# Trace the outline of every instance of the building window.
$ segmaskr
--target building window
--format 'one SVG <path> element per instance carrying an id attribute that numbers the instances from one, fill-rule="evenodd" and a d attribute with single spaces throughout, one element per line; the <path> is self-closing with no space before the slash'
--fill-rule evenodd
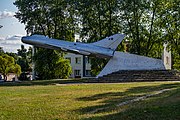
<path id="1" fill-rule="evenodd" d="M 74 73 L 75 77 L 80 76 L 81 76 L 81 70 L 74 70 Z"/>
<path id="2" fill-rule="evenodd" d="M 76 65 L 77 64 L 81 64 L 81 57 L 76 57 L 75 60 Z"/>
<path id="3" fill-rule="evenodd" d="M 86 64 L 90 64 L 90 58 L 86 56 L 85 58 L 86 60 Z"/>
<path id="4" fill-rule="evenodd" d="M 86 70 L 86 76 L 91 76 L 91 70 Z"/>
<path id="5" fill-rule="evenodd" d="M 69 60 L 70 64 L 71 63 L 71 59 L 72 58 L 68 57 L 65 59 Z"/>

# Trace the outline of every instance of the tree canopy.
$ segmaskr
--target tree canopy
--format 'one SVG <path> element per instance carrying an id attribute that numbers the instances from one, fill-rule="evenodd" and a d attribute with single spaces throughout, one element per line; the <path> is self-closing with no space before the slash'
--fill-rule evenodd
<path id="1" fill-rule="evenodd" d="M 75 32 L 73 20 L 70 18 L 72 17 L 69 13 L 69 4 L 67 1 L 61 0 L 44 1 L 38 0 L 26 0 L 22 1 L 20 0 L 16 0 L 14 4 L 18 7 L 19 11 L 15 15 L 20 21 L 26 25 L 26 29 L 28 34 L 40 34 L 48 36 L 51 38 L 61 39 L 65 39 L 71 41 L 75 40 L 74 39 L 74 34 Z M 71 71 L 71 67 L 69 62 L 68 61 L 64 59 L 64 53 L 58 51 L 39 48 L 35 48 L 36 53 L 34 58 L 35 62 L 35 69 L 37 73 L 42 79 L 61 78 L 66 78 L 70 75 Z"/>
<path id="2" fill-rule="evenodd" d="M 28 50 L 23 46 L 25 45 L 21 45 L 21 49 L 16 50 L 18 51 L 17 54 L 18 58 L 17 59 L 17 64 L 19 64 L 20 65 L 22 69 L 21 68 L 22 72 L 33 71 L 31 70 L 32 68 L 32 63 L 31 65 L 32 61 L 32 49 L 30 46 Z"/>
<path id="3" fill-rule="evenodd" d="M 0 73 L 2 73 L 2 76 L 3 74 L 5 80 L 7 80 L 7 74 L 10 73 L 14 73 L 18 75 L 20 75 L 21 71 L 21 67 L 19 65 L 15 63 L 14 58 L 6 54 L 2 54 L 4 55 L 0 55 Z"/>
<path id="4" fill-rule="evenodd" d="M 94 42 L 110 35 L 118 33 L 122 33 L 126 34 L 126 41 L 128 41 L 128 52 L 151 57 L 157 58 L 161 58 L 163 48 L 163 44 L 168 42 L 171 50 L 173 54 L 173 63 L 177 65 L 174 66 L 179 66 L 179 60 L 177 56 L 180 56 L 180 44 L 179 38 L 180 34 L 179 26 L 180 22 L 179 18 L 179 10 L 180 0 L 114 0 L 108 1 L 110 0 L 53 0 L 49 1 L 33 0 L 16 0 L 14 4 L 18 7 L 19 11 L 15 15 L 20 21 L 26 25 L 27 34 L 28 33 L 32 34 L 37 33 L 49 36 L 51 38 L 63 39 L 73 41 L 75 34 L 79 34 L 82 42 Z M 94 62 L 92 66 L 97 66 L 94 64 L 104 65 L 106 61 L 94 59 L 93 62 Z M 121 45 L 121 50 L 123 50 L 123 42 Z M 92 70 L 96 71 L 96 67 L 93 67 Z"/>
<path id="5" fill-rule="evenodd" d="M 35 54 L 34 58 L 36 62 L 35 63 L 35 69 L 38 74 L 39 77 L 43 79 L 47 79 L 64 78 L 68 78 L 70 76 L 71 72 L 71 67 L 69 61 L 60 56 L 59 52 L 54 50 L 43 49 L 39 49 L 37 53 L 38 54 Z"/>

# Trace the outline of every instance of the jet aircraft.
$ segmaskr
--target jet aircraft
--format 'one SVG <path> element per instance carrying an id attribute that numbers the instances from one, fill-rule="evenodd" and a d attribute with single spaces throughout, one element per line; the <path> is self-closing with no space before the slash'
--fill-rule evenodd
<path id="1" fill-rule="evenodd" d="M 22 42 L 28 44 L 33 45 L 39 47 L 51 49 L 59 49 L 63 51 L 68 52 L 84 55 L 88 56 L 92 56 L 104 58 L 109 58 L 113 57 L 115 51 L 117 47 L 121 42 L 123 39 L 125 35 L 121 34 L 115 34 L 113 35 L 105 38 L 99 41 L 92 43 L 86 44 L 88 43 L 75 42 L 71 42 L 62 40 L 54 39 L 41 35 L 35 35 L 22 37 Z"/>
<path id="2" fill-rule="evenodd" d="M 64 51 L 70 52 L 87 56 L 93 56 L 97 57 L 110 58 L 109 62 L 106 65 L 96 78 L 101 77 L 108 74 L 122 70 L 165 70 L 165 68 L 162 60 L 147 57 L 138 55 L 121 52 L 115 51 L 117 47 L 121 42 L 123 39 L 125 35 L 121 34 L 117 34 L 110 36 L 96 42 L 87 44 L 85 43 L 76 42 L 72 42 L 61 40 L 54 39 L 46 37 L 47 36 L 38 35 L 34 35 L 30 36 L 22 37 L 22 42 L 36 46 L 45 48 L 54 49 L 60 49 Z"/>

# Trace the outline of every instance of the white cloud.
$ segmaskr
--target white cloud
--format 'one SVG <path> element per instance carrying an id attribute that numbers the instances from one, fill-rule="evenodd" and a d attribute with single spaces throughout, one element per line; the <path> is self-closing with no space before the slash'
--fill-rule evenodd
<path id="1" fill-rule="evenodd" d="M 6 40 L 5 39 L 4 37 L 0 37 L 0 41 L 2 40 Z"/>
<path id="2" fill-rule="evenodd" d="M 9 18 L 10 18 L 14 17 L 15 13 L 16 12 L 6 11 L 0 11 L 0 19 Z"/>
<path id="3" fill-rule="evenodd" d="M 20 40 L 23 35 L 16 35 L 12 36 L 7 36 L 6 39 L 9 40 Z"/>
<path id="4" fill-rule="evenodd" d="M 7 36 L 6 38 L 0 37 L 0 47 L 3 47 L 3 50 L 6 52 L 10 52 L 17 53 L 17 49 L 20 49 L 22 44 L 23 46 L 24 44 L 25 48 L 27 48 L 31 46 L 26 44 L 25 44 L 21 42 L 21 39 L 22 35 L 15 35 L 13 36 Z"/>

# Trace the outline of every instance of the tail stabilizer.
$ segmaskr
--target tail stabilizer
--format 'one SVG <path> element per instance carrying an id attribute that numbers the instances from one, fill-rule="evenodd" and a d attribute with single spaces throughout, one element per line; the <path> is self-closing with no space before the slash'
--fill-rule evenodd
<path id="1" fill-rule="evenodd" d="M 122 41 L 125 36 L 124 34 L 117 34 L 110 36 L 103 39 L 99 41 L 92 43 L 94 45 L 103 47 L 113 49 L 111 50 L 115 50 L 117 47 Z"/>

